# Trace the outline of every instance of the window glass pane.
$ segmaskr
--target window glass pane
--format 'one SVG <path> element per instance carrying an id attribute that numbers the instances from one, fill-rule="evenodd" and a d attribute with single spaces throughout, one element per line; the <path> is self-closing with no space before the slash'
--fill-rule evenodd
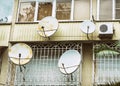
<path id="1" fill-rule="evenodd" d="M 57 4 L 56 13 L 56 18 L 60 20 L 69 20 L 70 19 L 71 9 L 71 0 L 60 0 L 62 1 L 58 0 L 57 0 Z"/>
<path id="2" fill-rule="evenodd" d="M 74 20 L 86 20 L 90 18 L 90 0 L 75 0 L 74 7 Z"/>
<path id="3" fill-rule="evenodd" d="M 119 19 L 120 19 L 120 0 L 116 0 L 116 17 L 114 18 Z"/>
<path id="4" fill-rule="evenodd" d="M 52 3 L 48 2 L 41 2 L 40 4 L 39 2 L 38 13 L 38 18 L 37 19 L 39 20 L 47 16 L 51 16 L 52 14 Z"/>
<path id="5" fill-rule="evenodd" d="M 112 19 L 112 0 L 100 0 L 100 6 L 99 10 L 100 8 L 99 13 L 99 19 L 101 20 L 108 19 Z"/>
<path id="6" fill-rule="evenodd" d="M 98 85 L 99 83 L 99 85 L 107 83 L 116 81 L 119 82 L 120 80 L 120 73 L 119 75 L 120 71 L 120 55 L 116 53 L 116 52 L 120 50 L 119 47 L 114 45 L 115 43 L 116 42 L 111 42 L 105 43 L 101 42 L 103 43 L 97 43 L 94 45 L 94 49 L 95 51 L 99 51 L 99 53 L 94 52 L 98 55 L 95 55 L 95 61 L 94 66 L 95 78 L 94 76 L 95 80 L 95 85 Z M 101 44 L 103 44 L 108 47 L 110 48 L 108 49 L 101 49 L 104 47 L 101 47 Z M 112 51 L 109 50 L 112 49 Z M 104 51 L 105 50 L 107 51 Z M 101 52 L 103 53 L 100 53 Z"/>
<path id="7" fill-rule="evenodd" d="M 120 19 L 120 9 L 116 9 L 116 19 Z"/>
<path id="8" fill-rule="evenodd" d="M 19 12 L 18 21 L 22 21 L 20 22 L 25 21 L 34 21 L 34 17 L 35 9 L 35 2 L 23 2 L 25 3 L 20 3 L 20 7 Z"/>
<path id="9" fill-rule="evenodd" d="M 0 22 L 11 22 L 12 15 L 13 7 L 13 1 L 15 0 L 0 0 Z"/>
<path id="10" fill-rule="evenodd" d="M 95 83 L 98 84 L 99 82 L 99 84 L 111 82 L 116 81 L 120 81 L 120 76 L 119 71 L 120 73 L 120 66 L 119 68 L 120 64 L 120 56 L 116 54 L 113 55 L 108 53 L 103 53 L 103 55 L 101 55 L 94 57 L 96 58 L 95 61 L 96 59 L 95 63 L 94 68 L 95 66 Z M 112 49 L 113 48 L 114 49 L 118 49 L 118 48 L 113 45 L 111 48 Z M 114 48 L 112 47 L 114 46 Z"/>
<path id="11" fill-rule="evenodd" d="M 120 0 L 116 0 L 116 8 L 120 8 Z"/>

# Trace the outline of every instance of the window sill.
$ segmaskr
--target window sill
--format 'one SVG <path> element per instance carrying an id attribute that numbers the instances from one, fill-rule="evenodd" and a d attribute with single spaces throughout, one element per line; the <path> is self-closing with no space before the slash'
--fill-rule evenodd
<path id="1" fill-rule="evenodd" d="M 0 25 L 11 25 L 13 23 L 9 22 L 10 23 L 6 22 L 2 22 L 4 23 L 0 23 Z"/>
<path id="2" fill-rule="evenodd" d="M 35 21 L 31 22 L 15 22 L 15 24 L 38 24 L 38 22 L 33 22 Z"/>
<path id="3" fill-rule="evenodd" d="M 76 22 L 84 22 L 81 20 L 58 20 L 59 23 L 63 23 Z M 38 24 L 40 22 L 38 21 L 35 21 L 31 22 L 15 22 L 15 24 Z"/>
<path id="4" fill-rule="evenodd" d="M 85 20 L 58 20 L 59 23 L 70 23 L 83 22 Z M 31 22 L 15 22 L 15 24 L 38 24 L 40 22 L 38 21 L 35 21 Z M 94 22 L 120 22 L 120 20 L 94 20 Z M 2 23 L 3 24 L 12 24 L 10 23 Z M 0 24 L 1 24 L 1 23 L 0 23 Z"/>
<path id="5" fill-rule="evenodd" d="M 95 22 L 120 22 L 120 18 L 119 20 L 95 20 Z"/>

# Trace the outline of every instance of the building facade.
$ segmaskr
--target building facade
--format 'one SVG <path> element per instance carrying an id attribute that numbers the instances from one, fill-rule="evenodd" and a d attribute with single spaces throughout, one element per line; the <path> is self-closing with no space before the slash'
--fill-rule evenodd
<path id="1" fill-rule="evenodd" d="M 120 24 L 120 0 L 14 0 L 12 11 L 12 18 L 5 17 L 0 19 L 0 85 L 11 86 L 23 86 L 21 85 L 30 86 L 86 86 L 90 86 L 108 83 L 113 82 L 120 82 L 120 56 L 119 54 L 120 50 L 119 41 L 120 37 L 119 33 L 120 29 L 119 30 Z M 23 68 L 23 72 L 20 72 L 20 69 L 18 65 L 13 64 L 10 60 L 8 53 L 9 53 L 9 48 L 17 43 L 24 43 L 30 46 L 33 52 L 33 56 L 31 61 L 25 65 L 25 68 Z M 63 74 L 59 71 L 58 64 L 61 55 L 66 51 L 71 50 L 77 50 L 81 55 L 82 60 L 77 70 L 70 75 L 68 76 Z M 58 21 L 59 25 L 55 33 L 49 37 L 43 37 L 36 31 L 39 25 L 39 21 L 48 16 L 55 17 Z M 91 33 L 83 32 L 81 26 L 86 20 L 90 22 L 95 25 L 95 30 Z M 93 28 L 91 25 L 87 28 Z"/>

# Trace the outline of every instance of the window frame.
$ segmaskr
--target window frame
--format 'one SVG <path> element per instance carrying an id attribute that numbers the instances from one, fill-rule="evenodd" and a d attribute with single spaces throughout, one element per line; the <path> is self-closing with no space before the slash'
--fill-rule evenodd
<path id="1" fill-rule="evenodd" d="M 38 6 L 40 2 L 44 2 L 43 1 L 31 0 L 29 1 L 19 1 L 19 4 L 17 14 L 17 22 L 21 22 L 22 21 L 18 21 L 20 10 L 20 4 L 23 3 L 35 2 L 36 5 L 35 6 L 34 21 L 23 21 L 26 22 L 38 22 L 40 20 L 37 20 L 38 14 Z M 47 2 L 51 2 L 53 6 L 52 7 L 52 15 L 50 16 L 56 17 L 56 4 L 57 0 L 53 0 L 51 1 L 44 1 Z M 72 17 L 71 15 L 73 15 L 73 6 L 75 4 L 72 4 L 74 0 L 71 0 L 71 9 L 70 18 L 69 20 L 73 20 L 73 16 Z M 60 19 L 60 21 L 61 21 L 61 20 Z M 63 21 L 63 20 L 62 19 L 62 21 Z"/>
<path id="2" fill-rule="evenodd" d="M 112 17 L 111 19 L 107 19 L 108 20 L 120 20 L 120 18 L 118 19 L 116 17 L 116 0 L 111 0 L 112 2 L 112 15 L 111 13 Z M 102 0 L 97 0 L 97 12 L 96 10 L 97 14 L 97 20 L 105 20 L 105 19 L 101 19 L 99 18 L 100 16 L 100 1 Z"/>
<path id="3" fill-rule="evenodd" d="M 119 51 L 120 49 L 119 50 L 118 46 L 114 46 L 115 42 L 116 43 L 115 41 L 111 42 L 110 41 L 108 42 L 97 42 L 93 43 L 93 81 L 94 85 L 104 84 L 108 82 L 112 82 L 114 80 L 118 80 L 116 79 L 120 77 L 120 76 L 116 75 L 118 74 L 114 75 L 115 74 L 111 75 L 109 74 L 114 72 L 112 71 L 116 72 L 120 71 L 119 66 L 120 62 L 120 55 L 116 54 L 105 54 L 105 53 L 102 55 L 98 56 L 96 55 L 96 51 L 99 51 L 101 44 L 104 44 L 108 46 L 112 49 Z M 105 74 L 103 73 L 108 72 L 106 73 L 109 75 L 104 76 Z M 109 78 L 108 80 L 106 76 L 110 77 Z M 114 77 L 114 79 L 111 79 L 111 77 Z M 100 74 L 99 77 L 97 74 Z M 102 79 L 99 78 L 101 78 L 100 76 L 102 76 Z M 108 69 L 105 68 L 107 67 Z M 103 69 L 102 71 L 100 70 Z M 119 68 L 117 68 L 118 66 Z"/>
<path id="4" fill-rule="evenodd" d="M 23 0 L 19 0 L 18 6 L 19 4 L 17 12 L 17 17 L 16 22 L 37 22 L 40 20 L 37 20 L 38 8 L 38 6 L 39 2 L 43 2 L 43 1 L 35 0 L 25 0 L 21 1 Z M 21 3 L 25 3 L 26 2 L 35 2 L 36 6 L 35 4 L 35 8 L 34 19 L 33 21 L 18 21 L 20 10 L 20 5 Z M 75 6 L 74 1 L 76 0 L 71 0 L 71 8 L 70 19 L 65 20 L 67 19 L 63 20 L 57 20 L 60 21 L 82 21 L 80 20 L 75 19 L 77 20 L 75 20 L 74 17 L 74 4 Z M 52 15 L 50 16 L 56 17 L 56 8 L 57 0 L 52 0 L 50 1 L 45 1 L 46 2 L 51 2 L 53 6 L 52 7 Z M 88 20 L 92 20 L 92 1 L 94 0 L 90 0 L 89 3 L 90 4 L 89 11 L 89 16 L 90 16 Z"/>

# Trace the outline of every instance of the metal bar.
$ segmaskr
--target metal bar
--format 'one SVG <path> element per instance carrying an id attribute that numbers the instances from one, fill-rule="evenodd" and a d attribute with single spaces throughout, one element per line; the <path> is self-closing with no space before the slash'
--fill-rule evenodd
<path id="1" fill-rule="evenodd" d="M 74 49 L 79 51 L 80 53 L 81 51 L 81 44 L 78 42 L 70 43 L 72 42 L 66 43 L 61 43 L 57 42 L 59 43 L 43 44 L 39 44 L 29 45 L 32 47 L 33 53 L 33 57 L 31 61 L 30 63 L 29 61 L 29 63 L 24 66 L 26 66 L 26 70 L 24 75 L 25 79 L 24 85 L 30 85 L 34 86 L 36 85 L 53 86 L 66 86 L 67 82 L 67 77 L 66 79 L 65 75 L 60 72 L 58 67 L 57 64 L 60 57 L 64 52 L 70 49 Z M 23 82 L 21 81 L 23 81 L 21 76 L 20 75 L 19 69 L 17 66 L 14 71 L 15 75 L 11 76 L 10 76 L 13 71 L 13 70 L 8 71 L 8 76 L 9 74 L 8 79 L 9 79 L 8 82 L 14 82 L 14 86 L 15 85 L 19 86 L 23 84 Z M 73 78 L 73 81 L 70 76 L 68 76 L 69 80 L 68 84 L 71 84 L 68 86 L 80 86 L 80 84 L 81 80 L 80 82 L 81 72 L 80 74 L 81 67 L 79 68 L 72 74 Z M 13 79 L 10 78 L 15 77 L 15 79 Z M 12 68 L 11 66 L 10 69 Z"/>

